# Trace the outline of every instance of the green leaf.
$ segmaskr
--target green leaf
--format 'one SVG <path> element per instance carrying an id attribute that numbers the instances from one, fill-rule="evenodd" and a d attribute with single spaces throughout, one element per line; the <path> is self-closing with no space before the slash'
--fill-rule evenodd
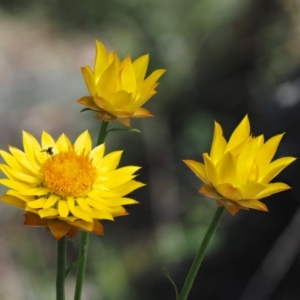
<path id="1" fill-rule="evenodd" d="M 133 132 L 140 133 L 142 132 L 138 129 L 134 128 L 114 128 L 110 129 L 106 132 L 115 131 L 122 131 Z"/>
<path id="2" fill-rule="evenodd" d="M 176 296 L 176 300 L 177 300 L 179 296 L 177 287 L 175 283 L 171 277 L 170 273 L 169 272 L 166 268 L 162 268 L 162 270 L 170 281 L 173 286 L 175 290 Z"/>
<path id="3" fill-rule="evenodd" d="M 94 111 L 92 109 L 88 108 L 84 108 L 79 112 L 81 112 L 90 111 L 88 110 Z"/>

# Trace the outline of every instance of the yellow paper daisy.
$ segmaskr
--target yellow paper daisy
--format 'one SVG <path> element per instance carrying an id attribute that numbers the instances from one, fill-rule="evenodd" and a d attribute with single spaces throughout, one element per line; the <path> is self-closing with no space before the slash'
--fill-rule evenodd
<path id="1" fill-rule="evenodd" d="M 254 137 L 250 135 L 250 126 L 248 116 L 245 116 L 233 133 L 227 143 L 223 135 L 221 126 L 215 121 L 214 135 L 210 155 L 207 153 L 203 153 L 204 164 L 193 160 L 183 160 L 189 167 L 205 184 L 200 188 L 199 192 L 208 196 L 215 198 L 219 206 L 225 206 L 233 216 L 241 209 L 255 209 L 264 211 L 268 210 L 265 204 L 259 201 L 261 199 L 290 188 L 287 184 L 281 182 L 269 183 L 276 176 L 286 167 L 296 159 L 293 157 L 283 157 L 272 161 L 281 140 L 283 134 L 276 135 L 264 143 L 264 135 Z"/>
<path id="2" fill-rule="evenodd" d="M 9 147 L 10 153 L 0 150 L 2 156 L 6 164 L 1 164 L 0 168 L 7 178 L 0 179 L 0 183 L 10 189 L 0 198 L 4 202 L 16 206 L 26 211 L 24 224 L 34 226 L 44 226 L 49 229 L 57 240 L 66 235 L 74 237 L 79 229 L 98 234 L 103 234 L 103 227 L 99 220 L 114 220 L 114 217 L 128 215 L 123 205 L 136 204 L 136 200 L 124 196 L 145 184 L 134 180 L 134 173 L 140 168 L 135 166 L 128 166 L 117 169 L 123 151 L 117 151 L 104 155 L 105 147 L 104 143 L 92 149 L 91 135 L 86 130 L 77 139 L 73 146 L 66 135 L 62 134 L 56 142 L 47 132 L 42 132 L 41 144 L 29 133 L 23 131 L 23 140 L 24 152 L 14 147 Z"/>
<path id="3" fill-rule="evenodd" d="M 79 103 L 97 112 L 96 118 L 100 119 L 107 122 L 117 120 L 126 126 L 130 126 L 130 117 L 150 117 L 153 115 L 148 110 L 142 107 L 152 96 L 156 94 L 155 88 L 159 85 L 157 81 L 166 70 L 162 69 L 156 70 L 146 78 L 145 77 L 149 60 L 149 55 L 144 55 L 132 62 L 129 55 L 121 62 L 114 51 L 108 53 L 104 45 L 100 42 L 96 40 L 96 53 L 94 70 L 93 72 L 89 66 L 81 67 L 82 73 L 91 96 L 85 96 L 78 100 Z"/>

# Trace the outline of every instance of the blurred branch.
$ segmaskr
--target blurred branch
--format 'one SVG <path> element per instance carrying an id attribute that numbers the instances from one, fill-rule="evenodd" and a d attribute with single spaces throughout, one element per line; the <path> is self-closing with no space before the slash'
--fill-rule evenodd
<path id="1" fill-rule="evenodd" d="M 300 236 L 299 232 L 300 224 L 300 209 L 299 207 L 292 219 L 280 235 L 267 255 L 248 283 L 242 295 L 238 300 L 266 300 L 271 299 L 272 294 L 286 274 L 299 253 L 300 247 Z"/>

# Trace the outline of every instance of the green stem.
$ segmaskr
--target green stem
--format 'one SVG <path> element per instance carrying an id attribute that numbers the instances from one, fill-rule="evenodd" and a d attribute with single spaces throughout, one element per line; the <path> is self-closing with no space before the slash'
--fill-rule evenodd
<path id="1" fill-rule="evenodd" d="M 89 238 L 89 233 L 84 231 L 81 232 L 80 251 L 80 255 L 81 259 L 79 263 L 78 268 L 76 283 L 74 300 L 80 300 L 81 298 L 82 289 L 84 277 L 85 270 L 86 268 L 87 254 Z M 101 126 L 98 137 L 97 141 L 97 145 L 104 143 L 107 133 L 107 128 L 109 123 L 102 121 Z"/>
<path id="2" fill-rule="evenodd" d="M 178 300 L 186 300 L 188 296 L 194 281 L 202 262 L 206 252 L 208 246 L 209 246 L 210 242 L 213 237 L 218 225 L 225 210 L 225 207 L 219 207 L 216 212 L 207 231 L 200 247 L 197 254 L 196 255 L 185 282 L 181 292 L 179 296 Z"/>
<path id="3" fill-rule="evenodd" d="M 77 275 L 76 285 L 75 292 L 74 300 L 79 300 L 81 299 L 81 295 L 84 277 L 85 269 L 86 268 L 87 254 L 89 238 L 89 233 L 85 231 L 82 231 L 81 236 L 80 249 L 82 258 L 79 264 Z"/>
<path id="4" fill-rule="evenodd" d="M 57 243 L 57 264 L 56 285 L 56 299 L 59 300 L 65 300 L 65 275 L 66 255 L 66 236 L 63 236 Z"/>
<path id="5" fill-rule="evenodd" d="M 107 133 L 107 128 L 109 124 L 110 123 L 106 122 L 103 121 L 101 125 L 100 131 L 99 132 L 97 141 L 97 145 L 99 145 L 103 143 L 104 143 Z"/>

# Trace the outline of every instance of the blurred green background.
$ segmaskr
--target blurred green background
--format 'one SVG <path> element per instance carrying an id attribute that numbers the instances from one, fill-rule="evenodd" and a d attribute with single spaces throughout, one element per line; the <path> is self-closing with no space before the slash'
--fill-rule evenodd
<path id="1" fill-rule="evenodd" d="M 131 126 L 141 129 L 142 134 L 117 132 L 107 137 L 107 151 L 124 149 L 122 164 L 142 165 L 139 179 L 148 185 L 132 194 L 141 204 L 128 208 L 130 215 L 112 223 L 104 222 L 105 235 L 91 237 L 83 299 L 120 300 L 175 299 L 174 289 L 160 268 L 166 266 L 180 289 L 215 209 L 215 202 L 197 193 L 201 183 L 182 162 L 183 158 L 202 160 L 201 153 L 209 151 L 215 119 L 222 124 L 226 137 L 248 112 L 254 135 L 265 134 L 266 138 L 282 132 L 287 132 L 278 151 L 278 156 L 300 156 L 300 66 L 300 0 L 187 0 L 152 0 L 68 1 L 0 0 L 0 107 L 1 149 L 7 150 L 7 144 L 21 147 L 21 130 L 29 131 L 39 138 L 43 129 L 58 137 L 63 131 L 73 140 L 87 128 L 95 137 L 100 126 L 91 112 L 79 113 L 81 108 L 75 101 L 87 92 L 79 67 L 85 65 L 94 65 L 95 39 L 101 40 L 108 49 L 116 51 L 121 58 L 129 54 L 134 58 L 146 53 L 150 54 L 149 72 L 159 68 L 167 69 L 160 82 L 157 95 L 145 105 L 156 117 L 149 119 L 134 119 Z M 225 214 L 191 293 L 190 300 L 291 300 L 300 298 L 300 228 L 299 191 L 300 169 L 297 161 L 277 178 L 293 186 L 293 190 L 265 199 L 270 212 L 242 211 L 235 217 Z M 43 230 L 23 226 L 23 212 L 0 203 L 0 273 L 0 300 L 50 300 L 55 298 L 55 266 L 56 244 L 51 235 Z M 79 239 L 68 242 L 69 264 L 77 257 Z M 67 299 L 73 299 L 75 272 L 67 278 Z"/>

